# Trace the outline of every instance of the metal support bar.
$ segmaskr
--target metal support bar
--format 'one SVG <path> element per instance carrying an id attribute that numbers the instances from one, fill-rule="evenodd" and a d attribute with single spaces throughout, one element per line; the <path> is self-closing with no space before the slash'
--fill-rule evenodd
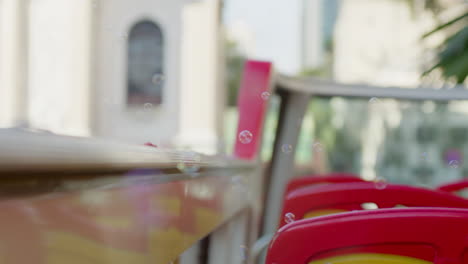
<path id="1" fill-rule="evenodd" d="M 245 244 L 248 235 L 246 231 L 249 222 L 248 217 L 248 211 L 244 210 L 231 219 L 224 225 L 211 234 L 209 251 L 208 264 L 215 264 L 219 263 L 228 264 L 244 264 L 249 253 L 248 248 Z"/>
<path id="2" fill-rule="evenodd" d="M 259 238 L 255 243 L 252 248 L 252 253 L 251 253 L 253 261 L 252 263 L 264 263 L 264 261 L 261 261 L 260 258 L 262 254 L 264 254 L 266 249 L 274 236 L 274 234 L 268 234 Z"/>
<path id="3" fill-rule="evenodd" d="M 277 228 L 282 202 L 283 192 L 288 180 L 292 177 L 294 166 L 295 151 L 298 140 L 301 125 L 310 97 L 309 95 L 301 93 L 290 92 L 284 94 L 282 98 L 280 114 L 274 149 L 271 163 L 270 188 L 268 188 L 267 199 L 263 229 L 263 235 L 275 232 Z M 293 151 L 289 153 L 282 152 L 282 148 L 284 144 L 290 145 Z"/>
<path id="4" fill-rule="evenodd" d="M 440 89 L 436 89 L 425 87 L 409 88 L 387 87 L 380 87 L 361 84 L 342 84 L 331 81 L 320 80 L 316 79 L 303 79 L 277 75 L 275 81 L 279 91 L 289 91 L 321 97 L 333 97 L 337 96 L 344 97 L 367 98 L 373 97 L 398 99 L 407 100 L 428 100 L 439 101 L 462 100 L 468 100 L 468 91 L 465 86 L 459 85 L 449 89 L 445 88 Z"/>

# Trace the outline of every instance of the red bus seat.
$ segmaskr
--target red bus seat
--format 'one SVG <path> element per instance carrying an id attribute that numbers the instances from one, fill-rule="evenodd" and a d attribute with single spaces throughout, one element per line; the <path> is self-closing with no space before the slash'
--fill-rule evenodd
<path id="1" fill-rule="evenodd" d="M 294 178 L 289 181 L 286 188 L 284 195 L 286 197 L 288 193 L 294 190 L 304 187 L 313 185 L 324 184 L 342 183 L 353 182 L 367 182 L 356 175 L 350 173 L 334 172 L 336 173 L 331 173 L 323 175 L 310 175 Z"/>
<path id="2" fill-rule="evenodd" d="M 312 186 L 298 189 L 288 194 L 285 200 L 283 208 L 280 226 L 287 224 L 288 220 L 283 217 L 288 214 L 294 216 L 295 220 L 332 213 L 365 209 L 361 206 L 366 203 L 374 203 L 380 208 L 389 208 L 397 206 L 420 207 L 449 207 L 468 208 L 468 200 L 462 198 L 445 192 L 422 188 L 401 185 L 389 184 L 383 189 L 377 189 L 373 183 L 367 182 L 363 183 L 354 183 Z"/>
<path id="3" fill-rule="evenodd" d="M 448 192 L 453 193 L 459 193 L 468 189 L 468 179 L 461 179 L 461 180 L 445 184 L 441 185 L 438 187 L 436 188 L 439 190 Z"/>
<path id="4" fill-rule="evenodd" d="M 268 101 L 262 98 L 262 93 L 271 93 L 271 79 L 273 75 L 273 70 L 272 63 L 252 60 L 247 60 L 245 64 L 238 96 L 238 102 L 239 116 L 236 140 L 234 150 L 234 156 L 239 159 L 250 160 L 254 160 L 258 158 L 261 143 L 263 126 L 264 120 L 266 116 Z M 250 136 L 247 141 L 241 142 L 238 138 L 245 130 Z"/>
<path id="5" fill-rule="evenodd" d="M 270 244 L 267 255 L 266 264 L 280 263 L 299 264 L 323 264 L 327 263 L 354 264 L 361 263 L 374 264 L 378 263 L 393 264 L 413 264 L 434 263 L 443 264 L 468 263 L 468 209 L 427 207 L 429 208 L 397 208 L 350 212 L 302 220 L 294 222 L 285 226 L 278 231 Z"/>

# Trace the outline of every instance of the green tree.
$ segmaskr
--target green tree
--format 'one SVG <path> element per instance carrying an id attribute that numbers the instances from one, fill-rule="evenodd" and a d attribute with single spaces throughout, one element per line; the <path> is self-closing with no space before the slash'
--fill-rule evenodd
<path id="1" fill-rule="evenodd" d="M 444 78 L 449 79 L 454 78 L 456 82 L 461 84 L 466 80 L 468 73 L 468 11 L 463 14 L 437 27 L 431 31 L 423 35 L 423 39 L 437 32 L 446 31 L 454 31 L 443 43 L 439 48 L 437 59 L 435 63 L 428 70 L 423 73 L 424 76 L 437 69 L 441 70 Z"/>
<path id="2" fill-rule="evenodd" d="M 246 57 L 239 52 L 237 43 L 233 41 L 226 41 L 226 47 L 225 45 L 226 53 L 226 79 L 228 90 L 228 101 L 227 99 L 228 106 L 236 106 L 237 100 L 238 91 L 240 84 L 243 69 L 245 61 L 246 61 Z"/>

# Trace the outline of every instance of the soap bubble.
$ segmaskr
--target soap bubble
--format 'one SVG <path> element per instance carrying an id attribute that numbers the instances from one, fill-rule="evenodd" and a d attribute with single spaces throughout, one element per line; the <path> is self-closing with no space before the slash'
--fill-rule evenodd
<path id="1" fill-rule="evenodd" d="M 181 172 L 186 173 L 194 173 L 198 172 L 200 168 L 201 157 L 198 153 L 191 151 L 187 151 L 189 152 L 184 152 L 181 158 L 181 160 L 177 165 L 177 167 Z"/>
<path id="2" fill-rule="evenodd" d="M 154 74 L 152 78 L 152 82 L 154 85 L 158 85 L 162 83 L 165 79 L 165 76 L 163 74 L 157 73 L 159 74 Z"/>
<path id="3" fill-rule="evenodd" d="M 457 160 L 451 160 L 448 165 L 450 166 L 448 167 L 455 169 L 459 168 L 459 161 Z"/>
<path id="4" fill-rule="evenodd" d="M 240 142 L 243 144 L 248 144 L 252 141 L 253 137 L 252 133 L 248 130 L 244 130 L 240 132 L 238 137 Z"/>
<path id="5" fill-rule="evenodd" d="M 320 142 L 316 142 L 314 143 L 313 143 L 312 147 L 315 153 L 316 152 L 322 152 L 324 148 L 322 144 Z"/>
<path id="6" fill-rule="evenodd" d="M 269 99 L 270 95 L 270 93 L 266 91 L 261 94 L 261 98 L 266 101 L 267 100 Z"/>
<path id="7" fill-rule="evenodd" d="M 241 257 L 244 262 L 247 258 L 247 247 L 243 245 L 240 246 L 241 253 Z"/>
<path id="8" fill-rule="evenodd" d="M 283 150 L 281 151 L 287 154 L 290 154 L 291 153 L 293 148 L 292 147 L 290 144 L 283 144 L 281 149 Z"/>
<path id="9" fill-rule="evenodd" d="M 295 215 L 292 213 L 286 213 L 285 216 L 285 221 L 286 223 L 290 223 L 294 221 L 295 221 Z"/>
<path id="10" fill-rule="evenodd" d="M 422 159 L 427 160 L 428 156 L 428 153 L 427 152 L 423 152 L 421 155 L 421 157 Z"/>
<path id="11" fill-rule="evenodd" d="M 374 186 L 375 184 L 376 189 L 382 190 L 386 188 L 388 184 L 386 180 L 385 179 L 381 177 L 377 177 L 374 181 Z"/>
<path id="12" fill-rule="evenodd" d="M 381 103 L 380 99 L 379 99 L 376 97 L 372 97 L 369 101 L 369 105 L 372 106 L 376 106 L 380 104 Z"/>
<path id="13" fill-rule="evenodd" d="M 145 103 L 143 106 L 143 107 L 146 112 L 152 110 L 153 106 L 153 104 L 149 103 Z"/>

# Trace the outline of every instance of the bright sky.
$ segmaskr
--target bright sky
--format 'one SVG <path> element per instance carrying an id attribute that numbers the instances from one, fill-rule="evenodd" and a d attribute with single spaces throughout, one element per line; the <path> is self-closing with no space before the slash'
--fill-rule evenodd
<path id="1" fill-rule="evenodd" d="M 234 25 L 244 24 L 253 37 L 253 48 L 248 42 L 247 44 L 254 59 L 266 60 L 274 62 L 276 70 L 282 73 L 292 74 L 297 73 L 300 69 L 300 61 L 301 19 L 302 12 L 300 6 L 302 0 L 225 0 L 224 13 L 224 22 L 228 29 Z"/>

